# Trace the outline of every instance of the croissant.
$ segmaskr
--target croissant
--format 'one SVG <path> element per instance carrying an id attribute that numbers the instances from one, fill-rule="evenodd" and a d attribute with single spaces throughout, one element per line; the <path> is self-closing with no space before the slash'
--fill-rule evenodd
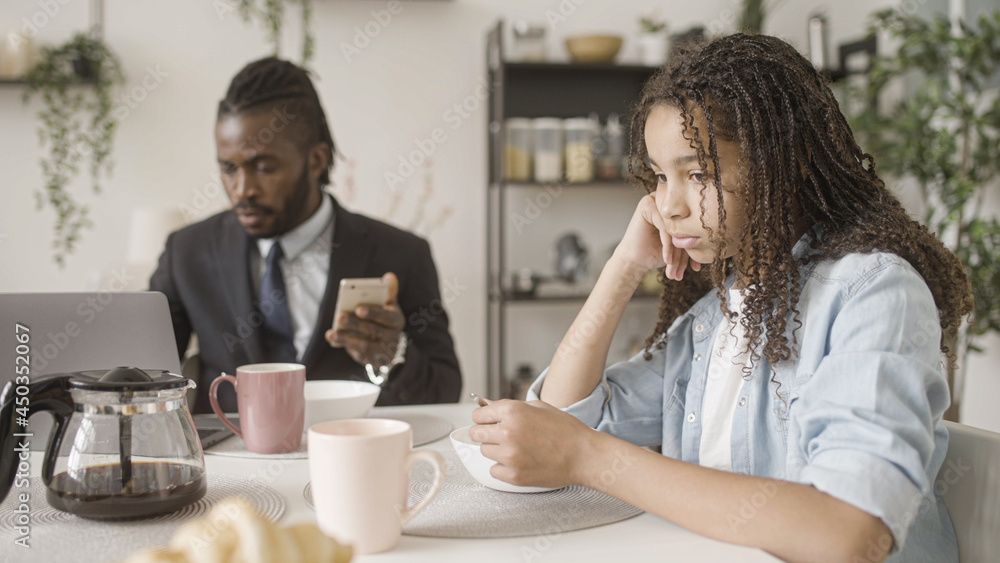
<path id="1" fill-rule="evenodd" d="M 220 502 L 204 517 L 187 524 L 177 530 L 166 549 L 146 549 L 133 554 L 123 563 L 281 563 L 286 562 L 315 563 L 346 563 L 352 559 L 353 549 L 349 546 L 344 546 L 323 534 L 315 524 L 307 523 L 280 528 L 258 514 L 251 504 L 242 498 L 230 497 Z"/>

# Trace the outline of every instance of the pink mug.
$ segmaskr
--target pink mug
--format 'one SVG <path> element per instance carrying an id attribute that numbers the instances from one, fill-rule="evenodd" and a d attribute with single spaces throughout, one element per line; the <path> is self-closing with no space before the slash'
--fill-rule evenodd
<path id="1" fill-rule="evenodd" d="M 304 365 L 291 363 L 263 363 L 239 366 L 234 376 L 223 373 L 212 382 L 209 392 L 212 409 L 222 422 L 237 435 L 244 439 L 247 451 L 263 454 L 285 453 L 297 450 L 301 444 L 305 410 L 304 385 L 306 377 Z M 225 381 L 231 382 L 236 390 L 240 428 L 235 427 L 226 417 L 218 403 L 217 392 L 218 386 Z"/>

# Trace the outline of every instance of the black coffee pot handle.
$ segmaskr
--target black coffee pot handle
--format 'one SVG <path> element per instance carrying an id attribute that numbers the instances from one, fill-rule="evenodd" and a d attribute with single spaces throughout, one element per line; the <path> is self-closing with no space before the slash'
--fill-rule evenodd
<path id="1" fill-rule="evenodd" d="M 0 503 L 4 500 L 13 485 L 20 460 L 19 454 L 13 450 L 21 442 L 28 441 L 36 437 L 18 437 L 13 434 L 26 432 L 26 428 L 14 425 L 18 417 L 16 409 L 16 396 L 27 396 L 29 400 L 29 417 L 39 412 L 48 411 L 52 413 L 55 423 L 50 433 L 42 467 L 42 478 L 46 486 L 51 482 L 59 448 L 67 425 L 74 410 L 74 405 L 69 389 L 69 376 L 62 375 L 40 379 L 28 385 L 27 395 L 15 393 L 16 387 L 13 381 L 8 382 L 0 393 L 0 460 Z"/>

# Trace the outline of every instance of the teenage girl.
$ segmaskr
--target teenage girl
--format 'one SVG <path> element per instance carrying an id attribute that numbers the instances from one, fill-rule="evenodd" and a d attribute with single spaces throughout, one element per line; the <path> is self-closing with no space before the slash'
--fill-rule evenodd
<path id="1" fill-rule="evenodd" d="M 940 360 L 954 361 L 954 354 L 941 344 L 942 331 L 956 330 L 973 301 L 961 263 L 924 227 L 913 221 L 876 173 L 873 158 L 860 149 L 830 89 L 809 63 L 788 44 L 769 36 L 730 35 L 673 59 L 646 84 L 632 123 L 633 172 L 647 190 L 589 298 L 525 402 L 496 401 L 474 411 L 471 435 L 495 464 L 492 475 L 518 485 L 592 487 L 707 537 L 763 549 L 788 561 L 957 561 L 956 534 L 934 483 L 949 440 L 941 418 L 950 400 Z M 605 369 L 608 348 L 623 311 L 644 273 L 659 268 L 664 286 L 657 325 L 642 354 Z M 659 446 L 662 454 L 640 446 Z"/>

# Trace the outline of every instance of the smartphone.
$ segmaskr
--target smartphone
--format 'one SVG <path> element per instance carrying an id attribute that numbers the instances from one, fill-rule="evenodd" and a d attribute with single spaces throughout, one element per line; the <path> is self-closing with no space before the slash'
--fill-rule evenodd
<path id="1" fill-rule="evenodd" d="M 388 298 L 389 288 L 388 280 L 381 278 L 345 278 L 340 281 L 338 295 L 336 303 L 332 328 L 336 331 L 339 327 L 337 320 L 341 312 L 353 313 L 357 307 L 363 305 L 384 306 Z"/>

